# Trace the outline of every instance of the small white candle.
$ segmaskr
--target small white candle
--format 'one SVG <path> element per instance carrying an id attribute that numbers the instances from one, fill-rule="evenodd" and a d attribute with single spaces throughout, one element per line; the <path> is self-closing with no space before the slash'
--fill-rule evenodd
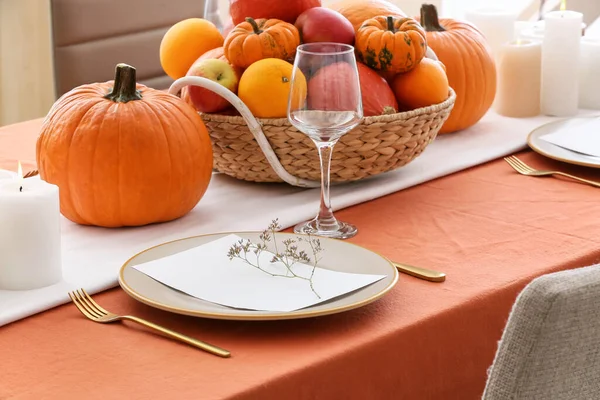
<path id="1" fill-rule="evenodd" d="M 579 72 L 579 108 L 600 110 L 600 38 L 592 38 L 584 37 L 581 42 L 581 56 Z"/>
<path id="2" fill-rule="evenodd" d="M 493 107 L 499 114 L 510 117 L 529 117 L 538 115 L 540 111 L 541 54 L 541 46 L 540 42 L 518 40 L 504 44 L 498 56 L 498 82 L 496 100 Z"/>
<path id="3" fill-rule="evenodd" d="M 521 39 L 525 39 L 529 40 L 530 39 L 524 36 L 529 36 L 533 35 L 535 24 L 535 22 L 529 21 L 514 21 L 514 34 L 513 39 L 516 40 Z M 540 43 L 544 35 L 540 35 L 539 37 Z"/>
<path id="4" fill-rule="evenodd" d="M 466 19 L 477 27 L 485 36 L 494 56 L 497 56 L 503 44 L 513 39 L 514 33 L 514 23 L 518 16 L 515 12 L 501 8 L 490 7 L 486 8 L 480 8 L 472 10 L 466 12 Z"/>
<path id="5" fill-rule="evenodd" d="M 59 195 L 58 187 L 37 178 L 23 179 L 21 173 L 21 178 L 6 180 L 0 180 L 0 290 L 28 290 L 51 285 L 62 280 L 60 226 Z"/>
<path id="6" fill-rule="evenodd" d="M 11 172 L 6 170 L 0 170 L 0 181 L 6 179 L 14 179 L 15 174 Z"/>
<path id="7" fill-rule="evenodd" d="M 542 43 L 542 72 L 541 95 L 541 109 L 543 114 L 554 116 L 571 116 L 577 114 L 579 97 L 578 90 L 578 79 L 580 51 L 582 14 L 574 11 L 556 11 L 545 14 L 545 22 L 544 37 Z"/>

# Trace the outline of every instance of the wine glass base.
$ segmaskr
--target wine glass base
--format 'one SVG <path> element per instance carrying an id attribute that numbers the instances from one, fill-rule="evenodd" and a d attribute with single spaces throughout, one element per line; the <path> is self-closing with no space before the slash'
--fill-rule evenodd
<path id="1" fill-rule="evenodd" d="M 319 236 L 323 237 L 341 239 L 347 239 L 352 237 L 356 235 L 358 231 L 354 225 L 346 223 L 339 221 L 337 221 L 338 228 L 334 230 L 328 230 L 318 229 L 316 219 L 315 219 L 298 224 L 294 228 L 294 232 L 298 234 L 307 234 L 315 236 Z"/>

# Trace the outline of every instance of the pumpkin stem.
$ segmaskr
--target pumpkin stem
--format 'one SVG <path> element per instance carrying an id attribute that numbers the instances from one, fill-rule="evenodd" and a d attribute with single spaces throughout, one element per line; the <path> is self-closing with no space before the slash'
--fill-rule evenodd
<path id="1" fill-rule="evenodd" d="M 246 17 L 245 20 L 247 22 L 251 25 L 253 30 L 255 34 L 259 34 L 263 32 L 258 26 L 258 25 L 254 19 L 250 17 Z"/>
<path id="2" fill-rule="evenodd" d="M 388 31 L 395 32 L 394 23 L 394 17 L 392 16 L 388 16 L 386 17 L 387 23 L 387 29 Z"/>
<path id="3" fill-rule="evenodd" d="M 136 69 L 133 67 L 123 63 L 121 63 L 116 66 L 114 85 L 110 93 L 104 96 L 107 99 L 120 103 L 126 103 L 133 100 L 140 100 L 142 97 L 141 93 L 136 89 Z"/>
<path id="4" fill-rule="evenodd" d="M 435 5 L 429 4 L 422 4 L 420 11 L 420 20 L 421 24 L 425 30 L 430 32 L 432 31 L 437 32 L 441 32 L 447 30 L 440 24 L 437 9 Z"/>
<path id="5" fill-rule="evenodd" d="M 394 107 L 390 106 L 385 106 L 381 115 L 389 115 L 397 113 L 397 111 Z"/>

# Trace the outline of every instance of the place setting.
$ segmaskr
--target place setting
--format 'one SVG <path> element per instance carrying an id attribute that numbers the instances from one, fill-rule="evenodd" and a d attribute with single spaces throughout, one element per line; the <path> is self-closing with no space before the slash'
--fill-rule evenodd
<path id="1" fill-rule="evenodd" d="M 498 66 L 498 91 L 493 108 L 501 115 L 516 118 L 524 118 L 542 115 L 557 118 L 532 130 L 527 137 L 527 145 L 540 155 L 565 163 L 594 168 L 600 168 L 600 116 L 597 111 L 600 107 L 600 88 L 596 74 L 600 63 L 600 40 L 585 36 L 586 26 L 581 13 L 567 9 L 567 1 L 561 0 L 558 10 L 547 12 L 536 22 L 515 21 L 514 15 L 504 10 L 484 8 L 470 12 L 470 17 L 496 44 L 492 47 Z M 504 158 L 512 168 L 523 175 L 538 176 L 560 175 L 594 186 L 600 186 L 595 182 L 572 176 L 560 171 L 541 171 L 529 166 L 515 156 Z M 569 59 L 570 63 L 564 63 L 564 59 Z"/>
<path id="2" fill-rule="evenodd" d="M 577 118 L 571 118 L 546 124 L 532 131 L 528 137 L 528 144 L 531 149 L 544 156 L 559 161 L 566 163 L 593 168 L 600 168 L 600 115 L 599 117 Z"/>

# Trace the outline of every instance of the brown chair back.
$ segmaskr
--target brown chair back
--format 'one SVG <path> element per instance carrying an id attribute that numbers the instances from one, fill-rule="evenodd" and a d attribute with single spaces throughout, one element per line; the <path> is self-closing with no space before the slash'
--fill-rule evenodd
<path id="1" fill-rule="evenodd" d="M 167 88 L 172 81 L 161 68 L 159 57 L 159 48 L 162 37 L 169 27 L 183 19 L 203 16 L 204 8 L 204 0 L 51 0 L 51 7 L 56 96 L 58 97 L 73 88 L 86 83 L 101 82 L 113 79 L 115 66 L 121 62 L 134 66 L 137 70 L 138 82 L 159 89 Z"/>

